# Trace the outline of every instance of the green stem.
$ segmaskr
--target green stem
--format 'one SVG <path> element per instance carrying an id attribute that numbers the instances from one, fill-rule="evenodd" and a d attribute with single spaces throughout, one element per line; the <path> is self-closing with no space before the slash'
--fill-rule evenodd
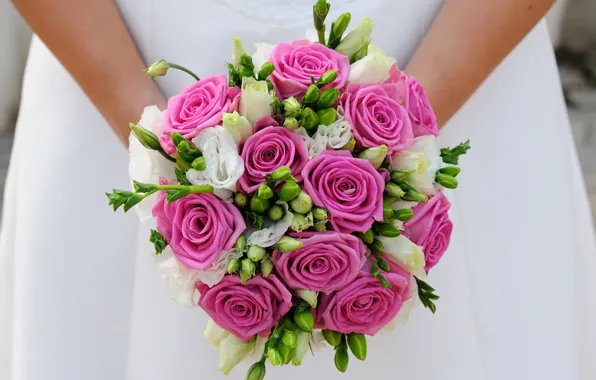
<path id="1" fill-rule="evenodd" d="M 324 25 L 322 28 L 318 28 L 317 31 L 319 41 L 321 44 L 325 45 L 325 30 Z"/>
<path id="2" fill-rule="evenodd" d="M 163 157 L 172 162 L 176 162 L 176 159 L 167 154 L 163 149 L 158 149 L 158 151 Z"/>
<path id="3" fill-rule="evenodd" d="M 171 68 L 180 70 L 190 75 L 199 82 L 200 78 L 197 75 L 187 68 L 180 65 L 169 62 L 168 63 L 168 64 L 170 67 Z"/>
<path id="4" fill-rule="evenodd" d="M 163 191 L 172 190 L 179 190 L 190 189 L 191 193 L 196 193 L 213 192 L 213 187 L 209 185 L 195 185 L 191 186 L 181 185 L 158 185 L 156 190 L 165 190 Z"/>

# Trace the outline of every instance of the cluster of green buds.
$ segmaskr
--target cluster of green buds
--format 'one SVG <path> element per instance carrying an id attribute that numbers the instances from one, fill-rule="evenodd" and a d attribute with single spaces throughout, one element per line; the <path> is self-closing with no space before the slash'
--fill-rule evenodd
<path id="1" fill-rule="evenodd" d="M 333 106 L 337 101 L 340 94 L 338 89 L 334 88 L 328 88 L 322 91 L 322 88 L 335 81 L 338 73 L 334 70 L 328 70 L 316 82 L 314 77 L 311 77 L 311 85 L 308 87 L 301 104 L 294 98 L 290 98 L 284 101 L 284 112 L 286 119 L 284 126 L 290 129 L 295 125 L 299 125 L 305 128 L 310 134 L 314 133 L 319 125 L 329 125 L 336 121 L 337 117 L 337 113 Z"/>
<path id="2" fill-rule="evenodd" d="M 185 172 L 191 168 L 200 171 L 205 171 L 206 163 L 201 151 L 190 141 L 184 138 L 183 136 L 176 132 L 171 132 L 171 139 L 176 148 L 177 157 L 176 158 L 176 162 L 179 168 Z"/>
<path id="3" fill-rule="evenodd" d="M 236 240 L 235 248 L 240 257 L 234 257 L 229 260 L 227 265 L 226 272 L 229 274 L 239 274 L 242 283 L 246 283 L 251 278 L 260 273 L 261 273 L 263 277 L 268 277 L 273 270 L 273 264 L 269 254 L 266 249 L 257 245 L 248 245 L 247 238 L 243 235 Z"/>
<path id="4" fill-rule="evenodd" d="M 428 197 L 419 191 L 406 180 L 411 173 L 411 171 L 403 170 L 391 171 L 391 180 L 385 185 L 385 202 L 388 203 L 401 199 L 406 201 L 417 202 L 428 202 Z"/>
<path id="5" fill-rule="evenodd" d="M 323 335 L 327 343 L 335 348 L 335 357 L 334 359 L 336 367 L 341 373 L 346 372 L 349 362 L 348 348 L 357 359 L 362 361 L 366 359 L 367 353 L 367 344 L 365 335 L 359 333 L 343 334 L 339 332 L 328 330 L 323 330 Z"/>
<path id="6" fill-rule="evenodd" d="M 183 66 L 161 59 L 155 62 L 148 67 L 145 71 L 146 74 L 151 77 L 165 76 L 168 73 L 169 69 L 176 69 L 184 72 L 190 75 L 199 82 L 200 78 L 196 74 L 187 68 Z"/>
<path id="7" fill-rule="evenodd" d="M 450 189 L 455 189 L 458 185 L 457 176 L 460 172 L 460 168 L 457 166 L 448 166 L 438 170 L 436 174 L 435 181 L 445 188 Z M 450 165 L 458 165 L 460 156 L 465 154 L 470 148 L 470 140 L 459 144 L 453 148 L 442 148 L 440 151 L 443 162 Z"/>
<path id="8" fill-rule="evenodd" d="M 266 62 L 256 73 L 252 57 L 245 53 L 242 53 L 239 58 L 237 63 L 228 63 L 229 85 L 235 87 L 241 87 L 242 83 L 242 78 L 249 77 L 259 81 L 268 81 L 269 89 L 271 91 L 273 87 L 268 78 L 274 70 L 274 65 L 270 62 Z"/>
<path id="9" fill-rule="evenodd" d="M 389 237 L 397 237 L 402 233 L 391 223 L 375 223 L 374 227 L 363 233 L 359 233 L 358 235 L 363 242 L 367 245 L 369 249 L 375 257 L 375 261 L 371 269 L 371 275 L 379 280 L 383 288 L 391 288 L 391 284 L 386 279 L 380 271 L 389 272 L 391 269 L 388 263 L 383 259 L 382 254 L 384 247 L 381 241 L 375 238 L 378 235 Z"/>

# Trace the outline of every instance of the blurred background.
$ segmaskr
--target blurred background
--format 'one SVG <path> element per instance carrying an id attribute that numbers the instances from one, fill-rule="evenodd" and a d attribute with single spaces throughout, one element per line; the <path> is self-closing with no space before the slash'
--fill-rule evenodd
<path id="1" fill-rule="evenodd" d="M 573 131 L 592 204 L 592 211 L 596 218 L 596 21 L 596 0 L 558 0 L 546 18 L 556 53 L 563 87 Z M 3 192 L 6 174 L 9 161 L 15 124 L 17 119 L 21 80 L 26 61 L 31 34 L 8 1 L 1 1 L 0 6 L 0 50 L 4 56 L 0 73 L 0 148 L 0 191 Z"/>

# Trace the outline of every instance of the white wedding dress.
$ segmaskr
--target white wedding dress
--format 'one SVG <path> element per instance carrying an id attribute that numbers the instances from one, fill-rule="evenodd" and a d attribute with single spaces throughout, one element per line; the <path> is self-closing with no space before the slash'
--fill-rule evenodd
<path id="1" fill-rule="evenodd" d="M 347 374 L 341 375 L 334 367 L 331 350 L 306 358 L 304 367 L 268 368 L 268 379 L 350 379 L 387 378 L 417 380 L 592 380 L 596 378 L 596 253 L 591 219 L 546 27 L 542 22 L 508 57 L 442 131 L 442 144 L 449 145 L 471 138 L 472 150 L 462 160 L 461 188 L 449 193 L 455 227 L 451 248 L 429 279 L 441 296 L 436 316 L 421 307 L 414 310 L 407 325 L 389 334 L 369 339 L 369 356 L 365 363 L 352 360 Z M 168 299 L 166 289 L 155 268 L 146 226 L 139 226 L 134 214 L 112 213 L 103 192 L 128 186 L 127 156 L 110 129 L 70 76 L 38 39 L 34 40 L 26 73 L 23 102 L 5 196 L 0 253 L 0 380 L 109 380 L 224 379 L 217 371 L 218 352 L 202 338 L 207 316 L 198 309 L 187 309 Z M 225 71 L 224 61 L 231 60 L 232 37 L 241 35 L 247 47 L 258 41 L 273 43 L 302 37 L 311 24 L 312 0 L 121 0 L 117 1 L 147 62 L 163 58 L 188 66 L 202 76 Z M 355 22 L 366 16 L 376 21 L 373 42 L 398 59 L 403 67 L 424 36 L 440 8 L 441 0 L 332 0 L 332 17 L 349 10 Z M 176 71 L 158 82 L 169 96 L 193 80 Z M 233 370 L 230 379 L 244 379 L 245 364 Z"/>

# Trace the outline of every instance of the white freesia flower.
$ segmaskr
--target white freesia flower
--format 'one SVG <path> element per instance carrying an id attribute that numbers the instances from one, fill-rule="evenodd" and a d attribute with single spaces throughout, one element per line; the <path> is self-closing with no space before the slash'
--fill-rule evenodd
<path id="1" fill-rule="evenodd" d="M 208 318 L 207 326 L 204 332 L 204 335 L 207 340 L 216 347 L 219 347 L 221 343 L 230 333 L 226 330 L 222 328 L 218 325 L 210 318 Z"/>
<path id="2" fill-rule="evenodd" d="M 337 120 L 333 123 L 329 125 L 320 125 L 315 133 L 311 137 L 302 126 L 295 131 L 303 140 L 310 159 L 311 159 L 319 155 L 324 151 L 328 149 L 339 149 L 346 145 L 352 138 L 351 126 L 342 115 L 338 113 Z"/>
<path id="3" fill-rule="evenodd" d="M 232 334 L 230 334 L 219 343 L 220 356 L 218 370 L 222 372 L 223 374 L 228 375 L 231 370 L 238 364 L 255 348 L 256 340 L 254 337 L 247 342 L 243 341 Z"/>
<path id="4" fill-rule="evenodd" d="M 393 262 L 399 265 L 413 275 L 421 279 L 426 277 L 425 266 L 425 259 L 422 247 L 415 244 L 402 234 L 400 236 L 392 238 L 378 236 L 377 239 L 380 240 L 384 247 L 383 251 L 386 257 Z"/>
<path id="5" fill-rule="evenodd" d="M 175 164 L 169 161 L 156 151 L 145 148 L 131 132 L 129 139 L 129 148 L 130 156 L 129 167 L 129 174 L 132 180 L 144 183 L 159 183 L 159 178 L 163 177 L 170 180 L 175 180 L 174 168 Z M 138 124 L 145 129 L 150 131 L 159 137 L 163 130 L 163 121 L 165 111 L 160 111 L 157 106 L 150 106 L 145 108 L 142 117 Z M 151 210 L 156 201 L 157 194 L 154 194 L 135 206 L 135 210 L 141 221 L 152 218 L 152 214 Z"/>
<path id="6" fill-rule="evenodd" d="M 283 236 L 291 225 L 293 220 L 294 216 L 289 210 L 287 202 L 279 201 L 275 203 L 284 209 L 284 216 L 276 222 L 266 221 L 263 229 L 255 231 L 248 236 L 248 245 L 255 245 L 266 248 L 275 245 Z"/>
<path id="7" fill-rule="evenodd" d="M 246 117 L 242 116 L 236 111 L 232 113 L 224 113 L 222 120 L 223 127 L 233 138 L 237 145 L 244 141 L 253 134 L 253 128 L 251 124 Z"/>
<path id="8" fill-rule="evenodd" d="M 224 200 L 229 200 L 236 189 L 236 184 L 238 180 L 242 175 L 244 171 L 244 163 L 238 152 L 237 146 L 232 136 L 220 126 L 209 128 L 203 130 L 193 139 L 193 143 L 201 150 L 205 159 L 206 168 L 202 171 L 191 169 L 186 172 L 187 178 L 193 185 L 211 185 L 215 189 L 214 194 Z"/>
<path id="9" fill-rule="evenodd" d="M 271 104 L 273 99 L 273 93 L 269 91 L 267 81 L 258 81 L 253 78 L 247 77 L 242 77 L 242 89 L 239 108 L 239 113 L 243 116 L 247 118 L 250 123 L 254 125 L 255 121 L 266 116 L 271 116 L 272 112 Z"/>
<path id="10" fill-rule="evenodd" d="M 275 46 L 267 43 L 255 43 L 256 51 L 252 56 L 253 64 L 255 67 L 255 72 L 258 73 L 264 64 L 269 61 L 272 52 L 274 47 Z"/>
<path id="11" fill-rule="evenodd" d="M 348 79 L 348 83 L 369 84 L 383 83 L 390 78 L 390 70 L 393 65 L 397 63 L 396 59 L 388 56 L 378 47 L 371 44 L 368 48 L 367 56 L 351 65 L 350 71 Z"/>
<path id="12" fill-rule="evenodd" d="M 434 184 L 437 170 L 441 169 L 442 160 L 440 153 L 440 147 L 438 141 L 434 136 L 429 135 L 417 137 L 412 145 L 408 149 L 397 154 L 391 159 L 391 168 L 394 170 L 407 170 L 412 171 L 408 178 L 408 182 L 414 187 L 426 195 L 432 195 L 436 193 Z"/>

